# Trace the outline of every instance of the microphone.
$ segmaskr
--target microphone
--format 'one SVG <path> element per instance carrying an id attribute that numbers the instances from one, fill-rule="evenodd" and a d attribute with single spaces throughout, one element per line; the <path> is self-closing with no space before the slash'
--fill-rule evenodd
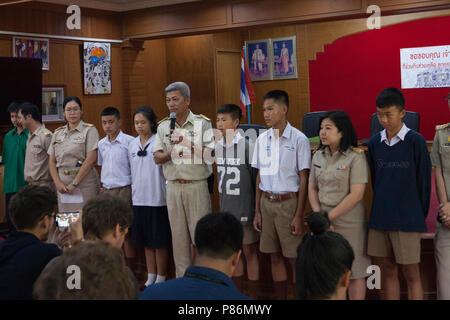
<path id="1" fill-rule="evenodd" d="M 175 112 L 171 112 L 169 117 L 170 119 L 170 130 L 171 134 L 173 132 L 175 128 L 176 114 Z"/>

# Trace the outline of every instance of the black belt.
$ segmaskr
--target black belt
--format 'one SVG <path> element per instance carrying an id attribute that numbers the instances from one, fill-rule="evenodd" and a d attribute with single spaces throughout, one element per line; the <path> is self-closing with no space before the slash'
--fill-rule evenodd
<path id="1" fill-rule="evenodd" d="M 185 272 L 185 275 L 183 276 L 194 278 L 203 280 L 216 283 L 227 286 L 229 285 L 225 282 L 221 280 L 210 278 L 204 275 L 196 273 Z"/>

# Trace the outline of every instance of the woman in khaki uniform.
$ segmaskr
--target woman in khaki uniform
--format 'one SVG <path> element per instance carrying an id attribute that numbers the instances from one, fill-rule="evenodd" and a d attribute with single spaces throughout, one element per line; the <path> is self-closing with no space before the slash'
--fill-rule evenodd
<path id="1" fill-rule="evenodd" d="M 49 156 L 49 170 L 58 192 L 58 204 L 59 212 L 72 212 L 80 210 L 86 201 L 96 196 L 99 191 L 99 179 L 98 174 L 94 167 L 97 160 L 97 147 L 99 139 L 99 135 L 97 129 L 91 124 L 85 123 L 81 120 L 82 110 L 82 106 L 81 101 L 76 97 L 72 96 L 65 99 L 63 105 L 64 114 L 68 124 L 55 130 L 48 152 Z M 82 200 L 78 199 L 71 199 L 70 195 L 77 194 L 77 189 L 81 190 Z M 61 194 L 69 195 L 68 199 L 61 201 Z"/>
<path id="2" fill-rule="evenodd" d="M 365 280 L 367 268 L 372 262 L 367 255 L 367 218 L 363 198 L 366 185 L 368 181 L 368 165 L 363 150 L 357 148 L 357 137 L 349 116 L 344 111 L 332 111 L 327 113 L 321 121 L 319 134 L 321 140 L 319 148 L 315 153 L 312 159 L 308 190 L 309 190 L 309 200 L 313 211 L 324 211 L 328 213 L 332 229 L 346 238 L 352 247 L 356 258 L 353 263 L 351 278 L 348 290 L 348 298 L 354 300 L 361 300 L 365 298 L 366 287 Z"/>

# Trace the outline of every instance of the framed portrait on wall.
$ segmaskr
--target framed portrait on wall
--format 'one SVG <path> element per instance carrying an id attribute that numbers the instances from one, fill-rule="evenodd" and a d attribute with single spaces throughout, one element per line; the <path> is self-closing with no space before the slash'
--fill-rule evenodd
<path id="1" fill-rule="evenodd" d="M 59 86 L 46 86 L 42 88 L 42 121 L 45 122 L 64 121 L 63 108 L 64 92 L 65 86 L 57 85 Z"/>
<path id="2" fill-rule="evenodd" d="M 84 82 L 84 95 L 107 94 L 111 94 L 111 47 L 110 43 L 104 43 L 84 42 L 83 54 Z"/>
<path id="3" fill-rule="evenodd" d="M 49 70 L 49 40 L 47 39 L 36 38 L 22 37 L 13 37 L 13 57 L 30 58 L 42 59 L 42 70 Z"/>
<path id="4" fill-rule="evenodd" d="M 272 63 L 271 61 L 272 73 L 272 80 L 285 79 L 294 79 L 298 78 L 297 64 L 296 45 L 296 36 L 290 36 L 292 37 L 277 38 L 271 39 Z"/>
<path id="5" fill-rule="evenodd" d="M 270 60 L 270 39 L 266 39 L 263 40 L 246 41 L 246 54 L 247 64 L 250 75 L 251 81 L 258 81 L 269 80 L 271 79 Z"/>

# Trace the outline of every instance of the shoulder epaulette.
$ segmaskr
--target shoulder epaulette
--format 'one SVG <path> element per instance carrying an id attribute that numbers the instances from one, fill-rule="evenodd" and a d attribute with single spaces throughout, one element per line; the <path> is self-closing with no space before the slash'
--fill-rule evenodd
<path id="1" fill-rule="evenodd" d="M 211 121 L 209 118 L 202 114 L 199 115 L 199 116 L 208 121 Z"/>
<path id="2" fill-rule="evenodd" d="M 50 135 L 53 133 L 51 131 L 46 128 L 41 132 L 46 135 Z"/>
<path id="3" fill-rule="evenodd" d="M 94 127 L 94 125 L 89 123 L 83 123 L 84 126 L 90 127 Z"/>
<path id="4" fill-rule="evenodd" d="M 164 121 L 170 118 L 166 116 L 165 118 L 164 118 L 159 121 L 158 120 L 158 124 L 159 124 Z"/>
<path id="5" fill-rule="evenodd" d="M 446 123 L 448 124 L 438 125 L 436 126 L 436 130 L 441 130 L 449 127 L 450 125 L 450 123 Z"/>
<path id="6" fill-rule="evenodd" d="M 352 147 L 352 150 L 357 153 L 361 153 L 364 151 L 361 149 L 356 147 Z"/>
<path id="7" fill-rule="evenodd" d="M 55 132 L 60 130 L 64 128 L 65 126 L 66 125 L 59 127 L 56 129 L 55 128 Z"/>

